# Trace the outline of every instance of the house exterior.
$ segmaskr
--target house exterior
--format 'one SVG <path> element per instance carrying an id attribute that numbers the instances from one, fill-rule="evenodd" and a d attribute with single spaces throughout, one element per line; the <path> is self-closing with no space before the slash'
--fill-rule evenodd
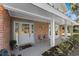
<path id="1" fill-rule="evenodd" d="M 18 47 L 20 45 L 29 44 L 27 43 L 35 44 L 43 40 L 44 41 L 48 40 L 50 41 L 49 45 L 50 43 L 50 47 L 56 46 L 55 45 L 55 39 L 62 36 L 62 35 L 66 38 L 68 34 L 67 33 L 67 26 L 71 26 L 71 27 L 76 24 L 77 24 L 77 23 L 71 20 L 63 13 L 59 11 L 57 11 L 59 10 L 53 7 L 48 4 L 40 3 L 34 4 L 36 3 L 26 3 L 28 4 L 24 3 L 26 4 L 22 3 L 23 4 L 14 3 L 10 4 L 8 3 L 6 4 L 1 4 L 0 7 L 0 49 L 6 48 L 6 49 L 10 50 L 9 43 L 10 40 L 13 39 L 11 40 L 16 40 L 17 42 Z M 72 30 L 71 33 L 72 35 Z M 71 29 L 73 29 L 72 27 Z"/>

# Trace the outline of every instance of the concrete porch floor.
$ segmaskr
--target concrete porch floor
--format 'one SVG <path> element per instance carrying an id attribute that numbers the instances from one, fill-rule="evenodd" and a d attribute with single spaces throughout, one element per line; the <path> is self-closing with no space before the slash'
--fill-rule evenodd
<path id="1" fill-rule="evenodd" d="M 41 54 L 51 48 L 50 45 L 49 39 L 48 41 L 41 41 L 38 43 L 37 43 L 31 47 L 21 50 L 20 51 L 16 50 L 15 53 L 17 55 L 21 54 L 23 56 L 43 56 Z M 61 43 L 62 39 L 61 38 L 58 38 L 55 40 L 56 44 L 55 42 L 56 45 L 60 43 Z"/>
<path id="2" fill-rule="evenodd" d="M 37 45 L 37 43 L 31 47 L 25 49 L 20 51 L 16 50 L 15 53 L 17 55 L 21 54 L 23 56 L 43 56 L 41 54 L 46 51 L 50 48 L 50 46 L 48 42 L 41 42 L 39 43 Z"/>

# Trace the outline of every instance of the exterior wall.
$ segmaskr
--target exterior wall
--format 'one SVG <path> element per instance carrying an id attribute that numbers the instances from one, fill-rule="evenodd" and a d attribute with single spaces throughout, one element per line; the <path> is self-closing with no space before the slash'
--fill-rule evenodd
<path id="1" fill-rule="evenodd" d="M 0 50 L 4 48 L 9 49 L 9 45 L 10 35 L 10 17 L 8 11 L 4 9 L 4 8 L 1 4 L 0 7 Z"/>
<path id="2" fill-rule="evenodd" d="M 39 41 L 39 36 L 41 40 L 42 39 L 44 35 L 47 39 L 48 37 L 48 23 L 40 22 L 35 22 L 35 35 L 36 41 Z"/>
<path id="3" fill-rule="evenodd" d="M 25 22 L 34 23 L 34 32 L 35 36 L 34 34 L 36 41 L 38 41 L 38 36 L 44 37 L 43 36 L 45 35 L 48 39 L 48 23 L 40 22 L 30 20 L 21 18 L 15 17 L 11 17 L 12 19 L 12 24 L 14 20 L 15 21 Z"/>

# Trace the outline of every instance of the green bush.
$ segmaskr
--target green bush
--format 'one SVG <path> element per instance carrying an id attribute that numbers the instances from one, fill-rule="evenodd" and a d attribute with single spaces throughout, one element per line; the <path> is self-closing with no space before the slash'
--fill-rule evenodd
<path id="1" fill-rule="evenodd" d="M 15 47 L 17 42 L 15 41 L 17 40 L 10 40 L 10 48 L 13 50 Z"/>
<path id="2" fill-rule="evenodd" d="M 79 43 L 79 35 L 78 34 L 74 34 L 73 36 L 68 39 L 75 45 Z"/>
<path id="3" fill-rule="evenodd" d="M 79 35 L 78 34 L 74 34 L 76 35 L 71 36 L 67 41 L 63 42 L 58 45 L 54 47 L 53 47 L 41 55 L 47 56 L 50 55 L 48 56 L 55 55 L 59 55 L 57 56 L 63 55 L 67 55 L 71 53 L 72 51 L 76 46 L 79 47 Z"/>

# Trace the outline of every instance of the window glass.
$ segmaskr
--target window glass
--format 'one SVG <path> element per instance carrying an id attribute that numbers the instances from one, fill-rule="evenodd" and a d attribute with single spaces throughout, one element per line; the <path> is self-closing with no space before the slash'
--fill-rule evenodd
<path id="1" fill-rule="evenodd" d="M 29 24 L 22 24 L 22 32 L 25 33 L 29 33 Z"/>

